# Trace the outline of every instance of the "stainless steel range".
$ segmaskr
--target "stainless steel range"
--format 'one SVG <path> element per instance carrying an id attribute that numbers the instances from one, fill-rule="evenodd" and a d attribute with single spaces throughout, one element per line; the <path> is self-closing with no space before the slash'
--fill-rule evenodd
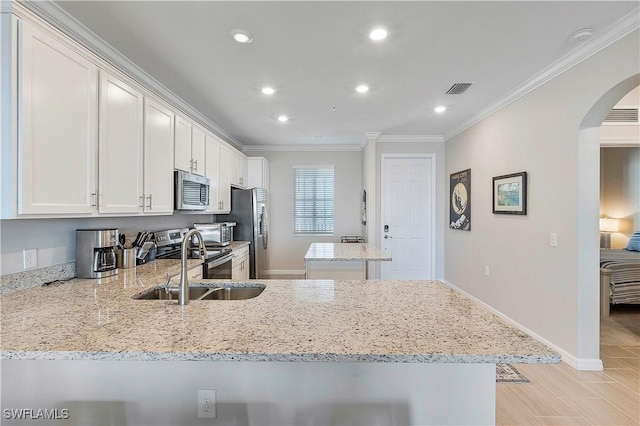
<path id="1" fill-rule="evenodd" d="M 230 248 L 222 247 L 214 247 L 206 246 L 207 251 L 203 265 L 203 279 L 231 279 L 232 263 L 233 254 Z M 156 259 L 179 259 L 181 256 L 181 247 L 184 235 L 188 232 L 188 227 L 154 232 L 154 237 L 157 248 Z M 189 254 L 189 258 L 199 258 L 197 246 L 190 241 L 192 249 Z"/>

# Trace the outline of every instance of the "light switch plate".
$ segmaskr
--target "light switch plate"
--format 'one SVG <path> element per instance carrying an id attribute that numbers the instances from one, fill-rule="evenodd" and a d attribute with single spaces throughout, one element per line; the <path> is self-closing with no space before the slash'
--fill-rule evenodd
<path id="1" fill-rule="evenodd" d="M 558 247 L 558 238 L 556 233 L 550 233 L 549 236 L 549 243 L 551 247 Z"/>

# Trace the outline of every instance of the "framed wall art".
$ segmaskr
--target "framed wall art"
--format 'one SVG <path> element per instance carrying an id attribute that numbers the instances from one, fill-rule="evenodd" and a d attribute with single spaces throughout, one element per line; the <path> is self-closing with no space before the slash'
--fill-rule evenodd
<path id="1" fill-rule="evenodd" d="M 527 172 L 521 172 L 512 174 L 494 177 L 493 180 L 493 214 L 504 214 L 527 215 Z"/>
<path id="2" fill-rule="evenodd" d="M 470 231 L 471 227 L 471 169 L 467 169 L 450 175 L 450 222 L 449 227 L 452 229 Z"/>

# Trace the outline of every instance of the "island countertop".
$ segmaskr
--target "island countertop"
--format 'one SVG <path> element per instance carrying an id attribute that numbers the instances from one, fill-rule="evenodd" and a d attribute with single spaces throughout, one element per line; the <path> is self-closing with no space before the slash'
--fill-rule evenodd
<path id="1" fill-rule="evenodd" d="M 304 257 L 305 261 L 391 261 L 392 258 L 375 246 L 365 243 L 312 243 Z"/>
<path id="2" fill-rule="evenodd" d="M 178 260 L 158 260 L 149 264 L 121 271 L 117 276 L 99 280 L 77 279 L 19 291 L 1 297 L 2 311 L 2 359 L 166 360 L 367 362 L 484 363 L 553 363 L 561 360 L 558 354 L 458 292 L 437 281 L 342 281 L 320 280 L 257 280 L 267 286 L 262 294 L 253 299 L 232 301 L 221 300 L 193 301 L 182 308 L 175 301 L 135 300 L 131 298 L 164 281 L 167 273 L 174 275 L 179 272 Z"/>

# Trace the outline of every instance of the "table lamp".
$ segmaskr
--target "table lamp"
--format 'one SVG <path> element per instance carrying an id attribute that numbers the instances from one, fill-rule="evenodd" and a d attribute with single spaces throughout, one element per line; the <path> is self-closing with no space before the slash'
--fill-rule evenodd
<path id="1" fill-rule="evenodd" d="M 601 234 L 601 248 L 610 249 L 611 247 L 611 232 L 619 232 L 619 219 L 606 218 L 600 218 L 599 223 Z"/>

